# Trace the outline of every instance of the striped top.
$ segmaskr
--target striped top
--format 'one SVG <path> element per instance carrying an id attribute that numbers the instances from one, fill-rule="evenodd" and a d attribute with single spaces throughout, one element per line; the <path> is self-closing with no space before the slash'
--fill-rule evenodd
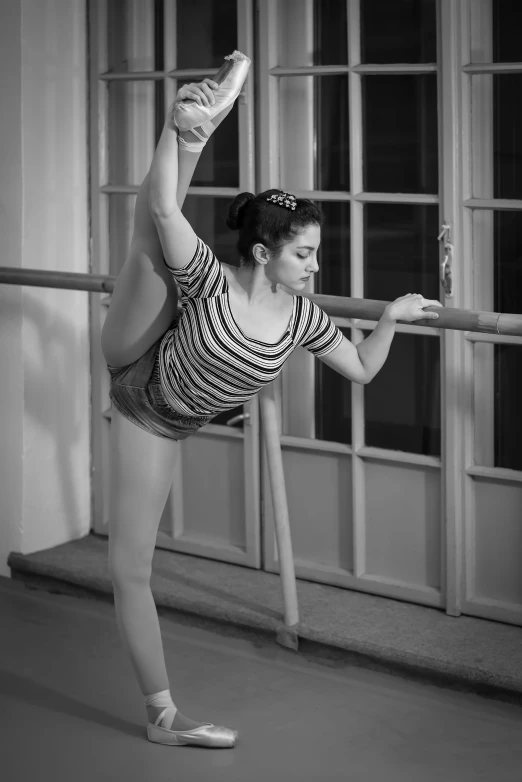
<path id="1" fill-rule="evenodd" d="M 254 396 L 262 387 L 276 378 L 288 357 L 297 346 L 302 346 L 317 356 L 327 355 L 341 343 L 343 336 L 325 312 L 305 297 L 294 295 L 292 314 L 286 331 L 277 343 L 271 344 L 247 337 L 235 321 L 229 304 L 229 285 L 220 263 L 206 244 L 198 238 L 197 249 L 191 261 L 182 269 L 169 269 L 179 284 L 182 294 L 182 313 L 174 328 L 166 333 L 160 345 L 159 368 L 162 390 L 168 402 L 188 416 L 213 416 L 242 404 Z"/>

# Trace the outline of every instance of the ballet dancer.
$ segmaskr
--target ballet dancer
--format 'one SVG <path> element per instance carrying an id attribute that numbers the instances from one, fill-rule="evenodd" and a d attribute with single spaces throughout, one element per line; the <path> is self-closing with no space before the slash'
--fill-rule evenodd
<path id="1" fill-rule="evenodd" d="M 148 740 L 162 744 L 214 747 L 234 747 L 238 731 L 190 719 L 180 712 L 172 700 L 156 608 L 149 584 L 157 531 L 175 470 L 176 441 L 187 438 L 221 412 L 242 405 L 279 374 L 286 359 L 299 344 L 353 382 L 366 384 L 376 375 L 387 358 L 397 320 L 411 321 L 439 316 L 422 308 L 441 304 L 410 293 L 389 304 L 374 331 L 355 348 L 322 310 L 301 294 L 310 276 L 318 271 L 317 257 L 322 217 L 315 203 L 275 189 L 259 194 L 241 193 L 231 204 L 226 226 L 240 232 L 237 246 L 242 265 L 236 267 L 221 263 L 193 230 L 181 210 L 193 172 L 206 141 L 230 111 L 248 74 L 250 59 L 235 51 L 215 77 L 181 87 L 168 113 L 149 171 L 138 192 L 130 252 L 116 283 L 102 334 L 102 348 L 111 376 L 111 490 L 109 537 L 109 562 L 118 626 L 146 703 Z M 178 311 L 176 280 L 182 293 L 182 309 Z"/>

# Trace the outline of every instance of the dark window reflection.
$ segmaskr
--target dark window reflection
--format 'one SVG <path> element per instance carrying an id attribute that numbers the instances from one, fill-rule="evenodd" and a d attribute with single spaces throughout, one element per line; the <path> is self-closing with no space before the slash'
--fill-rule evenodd
<path id="1" fill-rule="evenodd" d="M 316 439 L 351 444 L 351 382 L 319 360 L 314 363 L 316 367 L 315 400 L 315 411 Z M 352 338 L 350 329 L 341 329 L 348 340 Z"/>
<path id="2" fill-rule="evenodd" d="M 439 285 L 438 276 L 439 250 L 437 238 L 438 228 L 438 205 L 366 204 L 364 212 L 364 298 L 391 301 L 408 293 L 420 293 L 426 298 L 439 300 Z"/>
<path id="3" fill-rule="evenodd" d="M 522 61 L 522 53 L 520 39 L 520 32 L 522 28 L 522 3 L 515 0 L 496 0 L 492 3 L 493 21 L 493 62 L 517 62 Z"/>
<path id="4" fill-rule="evenodd" d="M 436 75 L 428 75 L 368 76 L 363 78 L 364 189 L 368 192 L 438 193 L 437 106 Z"/>
<path id="5" fill-rule="evenodd" d="M 237 101 L 229 114 L 208 140 L 202 152 L 190 184 L 196 186 L 239 187 L 239 127 L 238 106 Z M 189 82 L 179 80 L 178 88 Z"/>
<path id="6" fill-rule="evenodd" d="M 495 455 L 494 466 L 522 470 L 522 450 L 520 446 L 520 432 L 522 428 L 522 415 L 519 402 L 522 398 L 522 351 L 519 346 L 511 345 L 495 345 Z"/>
<path id="7" fill-rule="evenodd" d="M 440 347 L 438 338 L 403 334 L 395 334 L 387 361 L 374 379 L 364 387 L 365 403 L 365 444 L 370 446 L 440 457 Z"/>
<path id="8" fill-rule="evenodd" d="M 219 261 L 233 265 L 239 265 L 239 257 L 235 246 L 238 239 L 238 233 L 227 228 L 225 223 L 232 197 L 218 198 L 206 196 L 187 195 L 182 211 L 196 233 L 212 250 Z"/>
<path id="9" fill-rule="evenodd" d="M 494 193 L 494 198 L 518 199 L 522 198 L 522 113 L 520 109 L 522 102 L 522 75 L 494 75 L 493 80 L 494 110 Z M 522 60 L 522 47 L 519 42 L 519 56 Z"/>
<path id="10" fill-rule="evenodd" d="M 314 0 L 314 65 L 347 64 L 347 5 L 346 0 Z"/>
<path id="11" fill-rule="evenodd" d="M 522 313 L 522 216 L 520 212 L 510 211 L 494 211 L 494 253 L 495 275 L 495 296 L 494 311 L 509 313 Z"/>
<path id="12" fill-rule="evenodd" d="M 323 190 L 343 190 L 348 191 L 350 187 L 349 168 L 349 135 L 348 112 L 348 76 L 314 77 L 314 83 L 316 140 L 317 147 L 316 166 L 316 189 Z"/>
<path id="13" fill-rule="evenodd" d="M 315 292 L 324 294 L 342 296 L 350 296 L 350 202 L 324 202 L 318 202 L 325 219 L 321 233 L 321 244 L 318 256 L 319 271 L 315 279 Z"/>
<path id="14" fill-rule="evenodd" d="M 213 68 L 222 66 L 224 56 L 231 53 L 237 46 L 237 8 L 236 0 L 180 0 L 176 3 L 177 13 L 177 69 L 196 68 Z"/>
<path id="15" fill-rule="evenodd" d="M 436 37 L 436 0 L 361 0 L 361 57 L 363 63 L 433 63 L 437 60 Z"/>

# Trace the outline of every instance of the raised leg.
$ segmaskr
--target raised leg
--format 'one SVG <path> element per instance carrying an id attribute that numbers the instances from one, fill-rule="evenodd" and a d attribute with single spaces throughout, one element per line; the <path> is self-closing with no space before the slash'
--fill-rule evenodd
<path id="1" fill-rule="evenodd" d="M 169 329 L 175 317 L 178 305 L 176 284 L 163 261 L 163 253 L 155 225 L 151 217 L 148 203 L 150 174 L 147 174 L 139 190 L 135 209 L 133 238 L 127 259 L 118 277 L 103 328 L 101 341 L 103 353 L 108 364 L 115 367 L 127 365 L 137 360 Z M 179 173 L 177 194 L 178 204 L 183 204 L 194 171 L 200 155 L 179 149 L 178 154 Z"/>

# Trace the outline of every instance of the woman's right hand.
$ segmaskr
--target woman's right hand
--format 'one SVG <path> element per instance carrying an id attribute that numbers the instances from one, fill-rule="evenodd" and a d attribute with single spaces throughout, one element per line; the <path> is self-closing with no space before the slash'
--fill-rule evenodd
<path id="1" fill-rule="evenodd" d="M 215 99 L 213 94 L 214 90 L 218 89 L 219 85 L 210 78 L 205 78 L 201 83 L 191 83 L 183 86 L 179 89 L 174 102 L 175 104 L 183 100 L 192 100 L 205 107 L 209 107 L 215 103 Z"/>

